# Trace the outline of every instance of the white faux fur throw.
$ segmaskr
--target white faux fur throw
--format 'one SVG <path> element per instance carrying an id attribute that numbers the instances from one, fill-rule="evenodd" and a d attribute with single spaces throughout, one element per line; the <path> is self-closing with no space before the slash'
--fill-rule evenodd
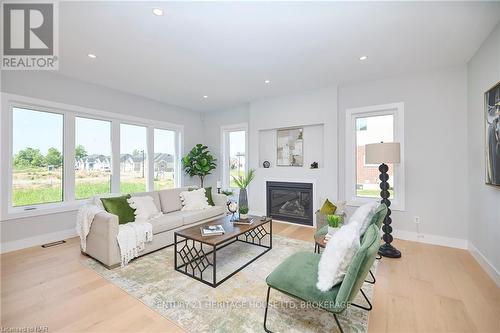
<path id="1" fill-rule="evenodd" d="M 76 231 L 80 238 L 81 248 L 84 253 L 86 250 L 86 238 L 89 233 L 93 219 L 99 213 L 104 211 L 102 208 L 95 205 L 88 204 L 81 207 L 78 211 L 77 216 L 76 227 Z"/>
<path id="2" fill-rule="evenodd" d="M 152 224 L 148 222 L 131 222 L 119 225 L 119 231 L 117 236 L 117 240 L 119 245 L 121 258 L 121 268 L 128 264 L 130 260 L 139 256 L 139 253 L 144 250 L 146 242 L 151 242 L 153 239 Z"/>
<path id="3" fill-rule="evenodd" d="M 342 226 L 338 231 L 333 234 L 331 238 L 327 243 L 325 249 L 322 254 L 318 266 L 318 275 L 317 288 L 322 291 L 325 292 L 329 290 L 335 285 L 339 283 L 343 280 L 352 261 L 356 253 L 360 247 L 359 233 L 358 224 L 354 223 Z"/>

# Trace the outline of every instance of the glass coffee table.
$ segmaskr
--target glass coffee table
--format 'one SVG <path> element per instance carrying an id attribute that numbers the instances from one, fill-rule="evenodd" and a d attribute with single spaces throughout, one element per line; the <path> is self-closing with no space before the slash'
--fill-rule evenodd
<path id="1" fill-rule="evenodd" d="M 257 216 L 249 216 L 255 221 L 250 225 L 233 224 L 229 215 L 212 221 L 192 226 L 178 231 L 174 233 L 174 260 L 175 270 L 192 278 L 215 288 L 243 269 L 266 253 L 272 249 L 272 218 L 266 218 L 263 220 Z M 236 267 L 218 281 L 217 276 L 218 269 L 217 264 L 217 253 L 224 248 L 237 242 L 240 242 L 262 248 L 264 250 L 259 252 L 248 261 L 241 265 Z M 200 228 L 209 225 L 222 225 L 225 231 L 224 235 L 210 236 L 202 236 Z"/>

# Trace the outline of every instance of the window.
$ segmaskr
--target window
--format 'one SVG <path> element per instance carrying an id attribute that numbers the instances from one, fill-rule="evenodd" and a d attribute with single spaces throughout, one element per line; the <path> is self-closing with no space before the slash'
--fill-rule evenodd
<path id="1" fill-rule="evenodd" d="M 403 103 L 392 104 L 352 109 L 347 110 L 346 115 L 346 196 L 349 205 L 359 205 L 368 201 L 380 199 L 379 165 L 365 164 L 365 146 L 370 143 L 385 142 L 399 142 L 401 146 L 401 163 L 396 165 L 388 164 L 389 170 L 390 199 L 392 204 L 391 208 L 404 210 L 404 127 L 404 107 Z"/>
<path id="2" fill-rule="evenodd" d="M 382 115 L 380 116 L 369 116 L 356 118 L 356 196 L 361 197 L 366 197 L 379 198 L 380 196 L 378 165 L 365 164 L 365 145 L 380 142 L 393 142 L 394 134 L 393 127 L 394 115 Z M 394 198 L 394 166 L 388 163 L 389 169 L 388 173 L 389 175 L 390 193 L 392 198 Z"/>
<path id="3" fill-rule="evenodd" d="M 1 93 L 0 142 L 2 163 L 0 167 L 0 188 L 8 189 L 0 193 L 0 219 L 5 220 L 73 210 L 84 204 L 91 196 L 109 193 L 135 193 L 150 190 L 182 186 L 178 171 L 183 128 L 178 125 L 90 109 L 5 93 Z"/>
<path id="4" fill-rule="evenodd" d="M 14 107 L 12 115 L 12 128 L 13 132 L 12 141 L 12 206 L 26 206 L 64 201 L 63 199 L 63 115 L 61 114 L 40 111 Z"/>
<path id="5" fill-rule="evenodd" d="M 175 131 L 159 129 L 154 128 L 154 133 L 154 190 L 166 189 L 175 187 L 175 181 L 176 177 L 175 173 L 176 167 L 176 135 Z"/>
<path id="6" fill-rule="evenodd" d="M 223 183 L 226 188 L 235 188 L 237 187 L 234 181 L 233 177 L 243 176 L 247 170 L 247 127 L 245 123 L 241 125 L 228 126 L 222 128 L 224 164 L 223 169 Z"/>
<path id="7" fill-rule="evenodd" d="M 147 134 L 146 127 L 126 124 L 121 124 L 120 129 L 120 193 L 133 193 L 146 191 L 147 187 Z"/>
<path id="8" fill-rule="evenodd" d="M 111 188 L 112 169 L 111 160 L 112 156 L 111 151 L 111 122 L 87 118 L 75 117 L 75 199 L 84 199 L 98 194 L 111 193 Z"/>

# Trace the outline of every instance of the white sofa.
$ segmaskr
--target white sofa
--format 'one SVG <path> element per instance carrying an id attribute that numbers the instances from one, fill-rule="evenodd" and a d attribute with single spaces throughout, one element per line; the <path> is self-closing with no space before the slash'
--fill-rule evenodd
<path id="1" fill-rule="evenodd" d="M 179 194 L 189 188 L 178 188 L 158 191 L 139 193 L 134 193 L 133 196 L 143 196 L 147 195 L 152 196 L 155 203 L 158 209 L 163 215 L 150 221 L 153 226 L 153 241 L 146 244 L 146 249 L 140 254 L 143 255 L 170 245 L 174 244 L 174 232 L 192 225 L 198 224 L 213 220 L 226 215 L 227 207 L 226 209 L 227 196 L 220 194 L 212 194 L 213 199 L 215 206 L 203 210 L 193 211 L 181 211 L 182 206 Z M 87 237 L 86 254 L 99 261 L 109 269 L 120 266 L 120 252 L 117 241 L 118 227 L 118 216 L 106 212 L 102 212 L 96 215 L 92 223 L 90 231 Z"/>

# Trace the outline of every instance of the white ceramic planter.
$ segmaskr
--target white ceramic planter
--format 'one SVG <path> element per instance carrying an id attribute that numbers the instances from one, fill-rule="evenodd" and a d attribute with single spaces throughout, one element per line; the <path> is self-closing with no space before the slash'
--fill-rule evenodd
<path id="1" fill-rule="evenodd" d="M 329 235 L 333 235 L 334 233 L 340 229 L 339 227 L 335 228 L 328 226 L 328 233 Z"/>
<path id="2" fill-rule="evenodd" d="M 248 219 L 248 214 L 240 214 L 239 218 L 242 220 Z"/>

